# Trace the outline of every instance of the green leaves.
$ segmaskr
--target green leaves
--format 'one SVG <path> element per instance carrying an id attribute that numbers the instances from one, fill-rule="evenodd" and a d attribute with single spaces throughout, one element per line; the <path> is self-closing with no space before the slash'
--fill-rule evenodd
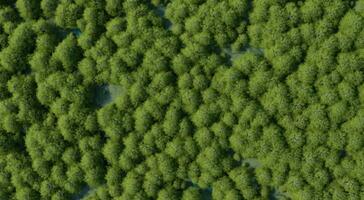
<path id="1" fill-rule="evenodd" d="M 321 17 L 323 12 L 320 2 L 315 0 L 311 0 L 306 2 L 302 5 L 301 11 L 302 13 L 302 17 L 305 22 L 311 22 L 316 20 L 320 18 Z"/>
<path id="2" fill-rule="evenodd" d="M 58 4 L 57 8 L 55 12 L 55 21 L 58 26 L 65 28 L 74 28 L 76 25 L 76 20 L 80 18 L 81 16 L 81 9 L 78 5 L 66 0 L 67 1 L 62 1 L 62 3 Z"/>
<path id="3" fill-rule="evenodd" d="M 30 23 L 23 23 L 17 27 L 12 35 L 9 39 L 9 43 L 8 47 L 2 50 L 0 54 L 1 61 L 0 62 L 7 71 L 13 72 L 22 71 L 24 72 L 27 68 L 26 58 L 27 54 L 32 53 L 35 45 L 34 34 L 31 28 Z"/>
<path id="4" fill-rule="evenodd" d="M 214 109 L 212 105 L 201 105 L 198 110 L 194 113 L 192 117 L 192 121 L 194 122 L 197 127 L 202 127 L 211 125 L 216 119 L 217 118 L 217 114 L 216 109 Z"/>
<path id="5" fill-rule="evenodd" d="M 254 198 L 255 194 L 256 196 L 256 191 L 254 188 L 254 184 L 255 184 L 253 180 L 249 180 L 250 175 L 248 174 L 250 173 L 249 170 L 243 167 L 238 167 L 240 168 L 236 168 L 229 173 L 229 176 L 235 183 L 236 188 L 243 194 L 244 198 L 251 199 L 249 198 Z"/>
<path id="6" fill-rule="evenodd" d="M 82 55 L 80 47 L 78 47 L 77 41 L 74 35 L 72 34 L 71 34 L 67 36 L 67 38 L 62 41 L 62 43 L 57 46 L 53 54 L 53 58 L 60 62 L 63 66 L 66 71 L 73 71 L 76 67 L 77 63 L 82 57 Z"/>
<path id="7" fill-rule="evenodd" d="M 121 199 L 194 200 L 207 198 L 227 200 L 280 198 L 285 199 L 360 199 L 360 189 L 363 182 L 363 118 L 364 89 L 362 38 L 364 21 L 360 11 L 361 1 L 354 2 L 309 0 L 303 1 L 260 0 L 251 2 L 235 0 L 216 1 L 184 0 L 123 1 L 119 0 L 92 1 L 80 0 L 0 1 L 0 199 L 69 199 L 77 197 L 96 200 Z M 171 22 L 170 27 L 162 26 L 165 21 Z M 91 190 L 83 197 L 84 188 Z"/>
<path id="8" fill-rule="evenodd" d="M 288 112 L 287 107 L 288 109 L 289 101 L 287 88 L 283 85 L 279 84 L 279 85 L 273 87 L 262 97 L 261 101 L 264 108 L 271 114 L 278 112 L 278 114 L 284 114 Z"/>
<path id="9" fill-rule="evenodd" d="M 250 95 L 254 97 L 258 97 L 266 91 L 269 87 L 269 80 L 272 75 L 270 71 L 266 71 L 260 70 L 252 74 L 252 75 L 249 81 L 249 91 Z"/>
<path id="10" fill-rule="evenodd" d="M 42 8 L 43 14 L 47 17 L 53 17 L 55 14 L 56 9 L 59 2 L 59 0 L 42 0 L 40 4 L 41 10 Z"/>
<path id="11" fill-rule="evenodd" d="M 28 0 L 17 0 L 16 2 L 16 6 L 19 11 L 21 17 L 25 20 L 35 19 L 39 17 L 41 13 L 40 12 L 40 1 L 34 0 L 26 1 Z"/>
<path id="12" fill-rule="evenodd" d="M 82 156 L 80 164 L 82 168 L 85 173 L 85 182 L 92 187 L 94 187 L 102 184 L 103 182 L 104 177 L 105 173 L 105 169 L 103 166 L 103 159 L 101 155 L 99 153 L 95 154 L 95 152 L 88 152 Z"/>
<path id="13" fill-rule="evenodd" d="M 110 15 L 116 17 L 116 16 L 120 16 L 123 12 L 123 7 L 122 5 L 123 1 L 119 0 L 108 0 L 106 1 L 106 5 L 105 9 L 108 13 Z"/>

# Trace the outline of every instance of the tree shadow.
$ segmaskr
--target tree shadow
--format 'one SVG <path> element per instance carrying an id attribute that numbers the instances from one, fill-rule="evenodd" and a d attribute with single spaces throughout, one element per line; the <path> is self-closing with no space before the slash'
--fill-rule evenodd
<path id="1" fill-rule="evenodd" d="M 75 35 L 77 37 L 79 37 L 81 34 L 82 33 L 80 29 L 76 28 L 72 28 L 70 29 L 66 29 L 60 30 L 60 34 L 62 38 L 68 37 L 66 36 L 71 33 Z"/>
<path id="2" fill-rule="evenodd" d="M 243 49 L 238 51 L 234 51 L 230 48 L 223 48 L 222 51 L 224 53 L 228 56 L 231 62 L 242 55 L 246 52 L 251 52 L 257 55 L 262 55 L 264 54 L 264 50 L 261 48 L 259 48 L 247 46 L 248 47 L 243 48 Z"/>
<path id="3" fill-rule="evenodd" d="M 112 102 L 119 96 L 123 93 L 122 92 L 121 86 L 109 84 L 105 84 L 103 85 L 96 86 L 92 89 L 93 97 L 93 104 L 97 107 L 102 107 Z"/>
<path id="4" fill-rule="evenodd" d="M 87 185 L 85 185 L 77 194 L 73 195 L 72 200 L 80 200 L 87 196 L 88 195 L 94 190 Z"/>
<path id="5" fill-rule="evenodd" d="M 164 28 L 169 29 L 167 30 L 171 29 L 172 25 L 171 21 L 165 17 L 165 7 L 160 5 L 156 7 L 155 10 L 156 15 L 162 18 L 163 22 L 163 24 Z"/>
<path id="6" fill-rule="evenodd" d="M 242 164 L 248 163 L 246 164 L 250 165 L 248 166 L 255 169 L 256 168 L 260 167 L 261 165 L 261 163 L 259 162 L 260 161 L 254 158 L 246 158 L 248 159 L 244 159 L 242 160 Z"/>
<path id="7" fill-rule="evenodd" d="M 76 37 L 79 37 L 81 34 L 81 30 L 77 28 L 73 28 L 75 29 L 71 29 L 70 32 L 73 32 L 71 33 L 75 34 Z"/>
<path id="8" fill-rule="evenodd" d="M 278 188 L 273 188 L 273 189 L 270 193 L 268 199 L 271 200 L 281 200 L 290 199 L 287 193 L 282 192 L 277 189 Z"/>
<path id="9" fill-rule="evenodd" d="M 190 180 L 185 181 L 187 182 L 187 187 L 194 187 L 199 189 L 201 196 L 201 200 L 212 200 L 212 189 L 211 187 L 203 188 L 199 187 L 198 184 L 194 183 Z"/>

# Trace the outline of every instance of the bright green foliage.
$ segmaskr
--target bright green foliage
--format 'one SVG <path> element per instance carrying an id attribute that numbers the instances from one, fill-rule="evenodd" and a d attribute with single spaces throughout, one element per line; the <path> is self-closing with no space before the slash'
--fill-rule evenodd
<path id="1" fill-rule="evenodd" d="M 202 196 L 197 188 L 190 188 L 186 190 L 185 190 L 182 197 L 183 200 L 197 200 L 202 199 Z"/>
<path id="2" fill-rule="evenodd" d="M 18 8 L 20 16 L 24 19 L 26 20 L 35 19 L 39 17 L 40 9 L 39 1 L 35 0 L 29 0 L 31 1 L 25 0 L 17 0 L 16 5 L 17 9 Z"/>
<path id="3" fill-rule="evenodd" d="M 0 55 L 2 68 L 12 72 L 25 71 L 27 67 L 27 62 L 26 58 L 28 54 L 32 53 L 34 46 L 34 34 L 31 28 L 31 23 L 24 23 L 16 27 L 8 42 L 8 46 L 1 51 Z"/>
<path id="4" fill-rule="evenodd" d="M 221 200 L 265 199 L 295 199 L 299 200 L 330 199 L 363 199 L 364 175 L 364 50 L 364 0 L 343 1 L 339 0 L 317 0 L 295 1 L 271 0 L 150 0 L 0 0 L 0 199 L 19 200 L 60 200 L 77 199 L 100 200 L 178 200 L 216 199 Z"/>
<path id="5" fill-rule="evenodd" d="M 54 19 L 56 24 L 61 27 L 66 28 L 73 28 L 76 26 L 76 22 L 77 20 L 81 15 L 81 8 L 76 4 L 71 2 L 73 1 L 69 0 L 62 0 L 60 4 L 58 4 L 58 5 L 55 12 L 55 17 Z M 47 5 L 50 6 L 52 5 Z"/>
<path id="6" fill-rule="evenodd" d="M 63 66 L 66 71 L 72 71 L 81 57 L 81 49 L 77 46 L 77 42 L 75 37 L 73 34 L 69 34 L 62 42 L 58 45 L 53 54 L 54 62 L 60 62 Z"/>

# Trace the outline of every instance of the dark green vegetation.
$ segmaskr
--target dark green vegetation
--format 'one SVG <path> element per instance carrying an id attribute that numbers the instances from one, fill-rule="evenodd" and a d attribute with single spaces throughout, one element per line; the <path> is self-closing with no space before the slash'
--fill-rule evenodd
<path id="1" fill-rule="evenodd" d="M 66 200 L 83 198 L 89 200 L 173 200 L 177 199 L 188 200 L 211 199 L 221 200 L 260 199 L 325 200 L 364 200 L 364 0 L 351 1 L 339 0 L 150 0 L 0 0 L 0 200 Z"/>

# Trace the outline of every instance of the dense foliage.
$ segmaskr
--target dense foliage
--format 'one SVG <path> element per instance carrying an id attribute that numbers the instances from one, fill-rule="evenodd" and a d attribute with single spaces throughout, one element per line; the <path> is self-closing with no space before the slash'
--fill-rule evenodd
<path id="1" fill-rule="evenodd" d="M 188 200 L 211 199 L 221 200 L 262 199 L 325 200 L 364 199 L 364 0 L 167 0 L 0 0 L 0 200 L 65 200 L 82 198 L 86 200 L 172 200 L 177 199 Z"/>

